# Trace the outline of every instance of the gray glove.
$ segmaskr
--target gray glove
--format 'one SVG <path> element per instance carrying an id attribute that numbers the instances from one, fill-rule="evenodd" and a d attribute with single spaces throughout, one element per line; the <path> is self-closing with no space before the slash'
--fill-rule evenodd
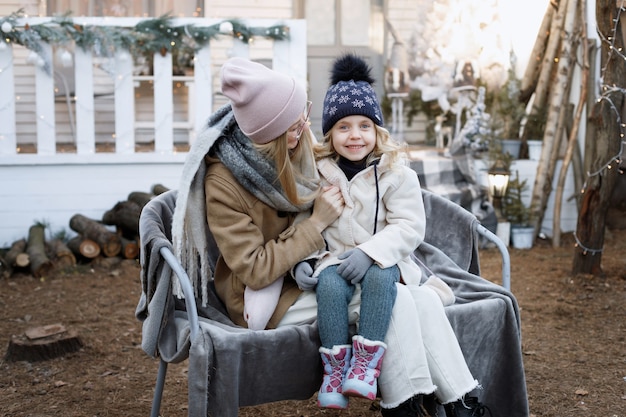
<path id="1" fill-rule="evenodd" d="M 310 290 L 314 289 L 318 282 L 318 278 L 312 277 L 313 273 L 313 269 L 311 265 L 306 261 L 302 261 L 295 266 L 294 273 L 295 277 L 294 278 L 297 283 L 299 288 L 303 290 Z"/>
<path id="2" fill-rule="evenodd" d="M 360 282 L 369 268 L 374 262 L 372 258 L 371 258 L 361 250 L 357 248 L 346 251 L 337 258 L 345 261 L 338 266 L 337 271 L 343 278 L 349 281 L 354 285 Z"/>

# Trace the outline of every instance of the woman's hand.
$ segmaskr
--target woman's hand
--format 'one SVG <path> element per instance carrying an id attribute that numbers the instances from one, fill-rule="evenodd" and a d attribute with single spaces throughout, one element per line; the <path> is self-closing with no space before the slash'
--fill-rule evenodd
<path id="1" fill-rule="evenodd" d="M 329 225 L 338 218 L 342 211 L 344 206 L 344 200 L 338 187 L 334 186 L 324 186 L 320 194 L 315 200 L 312 214 L 310 219 L 315 225 L 318 231 L 321 232 Z"/>

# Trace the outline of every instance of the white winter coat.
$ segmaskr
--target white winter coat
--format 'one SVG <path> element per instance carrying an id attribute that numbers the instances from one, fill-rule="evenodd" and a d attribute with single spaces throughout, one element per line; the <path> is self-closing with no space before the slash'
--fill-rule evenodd
<path id="1" fill-rule="evenodd" d="M 350 182 L 335 161 L 329 158 L 318 161 L 318 170 L 323 181 L 339 187 L 345 202 L 345 206 L 341 215 L 323 233 L 328 251 L 316 268 L 315 277 L 324 267 L 342 262 L 336 258 L 348 250 L 358 247 L 375 261 L 381 268 L 387 268 L 397 264 L 401 274 L 401 280 L 407 284 L 421 284 L 421 269 L 410 259 L 410 255 L 424 239 L 426 220 L 420 185 L 416 172 L 402 162 L 390 166 L 388 156 L 383 155 L 376 167 L 371 165 L 354 176 Z"/>

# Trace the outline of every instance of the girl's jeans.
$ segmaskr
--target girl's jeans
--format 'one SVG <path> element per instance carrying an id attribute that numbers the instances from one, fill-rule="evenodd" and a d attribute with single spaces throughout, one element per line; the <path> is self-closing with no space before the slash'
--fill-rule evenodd
<path id="1" fill-rule="evenodd" d="M 337 265 L 333 265 L 324 269 L 319 275 L 319 280 L 315 290 L 317 295 L 318 311 L 318 323 L 321 342 L 323 347 L 330 349 L 334 346 L 350 344 L 348 309 L 349 303 L 353 297 L 356 285 L 352 284 L 337 273 Z M 360 317 L 358 325 L 358 334 L 369 340 L 376 341 L 383 341 L 386 335 L 397 290 L 395 283 L 399 281 L 400 275 L 399 268 L 395 266 L 383 269 L 374 264 L 367 271 L 360 283 L 361 289 L 361 298 Z"/>
<path id="2" fill-rule="evenodd" d="M 387 334 L 384 341 L 387 345 L 378 383 L 381 394 L 381 405 L 385 408 L 394 408 L 417 394 L 428 394 L 434 392 L 442 403 L 455 401 L 478 386 L 478 382 L 471 375 L 438 295 L 432 289 L 422 286 L 410 286 L 396 283 L 397 295 L 394 304 Z M 313 323 L 317 316 L 316 294 L 312 291 L 305 291 L 293 304 L 278 325 Z M 349 323 L 354 324 L 359 320 L 361 297 L 361 289 L 357 287 L 348 307 Z"/>

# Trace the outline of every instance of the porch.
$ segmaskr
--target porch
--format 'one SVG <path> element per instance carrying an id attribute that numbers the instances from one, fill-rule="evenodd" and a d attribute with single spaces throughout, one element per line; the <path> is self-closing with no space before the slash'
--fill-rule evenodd
<path id="1" fill-rule="evenodd" d="M 242 56 L 261 61 L 306 83 L 306 24 L 304 20 L 278 21 L 263 19 L 235 22 L 236 29 L 246 28 L 254 37 L 238 36 L 231 22 L 202 18 L 180 18 L 168 22 L 171 27 L 189 30 L 225 29 L 196 50 L 193 59 L 194 72 L 174 75 L 172 53 L 155 52 L 143 65 L 143 72 L 138 72 L 137 62 L 125 49 L 116 50 L 110 57 L 94 53 L 92 48 L 66 48 L 72 53 L 73 71 L 53 61 L 59 55 L 49 42 L 40 42 L 42 50 L 35 58 L 22 46 L 3 42 L 0 51 L 0 90 L 3 98 L 0 104 L 0 217 L 0 247 L 6 247 L 16 240 L 27 237 L 29 227 L 38 222 L 49 225 L 49 232 L 69 231 L 69 218 L 78 213 L 96 219 L 133 191 L 149 191 L 155 183 L 176 189 L 189 146 L 208 116 L 225 101 L 219 93 L 218 75 L 221 64 L 230 56 Z M 72 23 L 81 27 L 134 28 L 150 19 L 120 18 L 75 18 Z M 43 25 L 59 31 L 58 23 L 51 18 L 31 18 L 18 21 L 19 27 Z M 289 36 L 281 38 L 263 35 L 266 28 L 281 28 Z"/>

